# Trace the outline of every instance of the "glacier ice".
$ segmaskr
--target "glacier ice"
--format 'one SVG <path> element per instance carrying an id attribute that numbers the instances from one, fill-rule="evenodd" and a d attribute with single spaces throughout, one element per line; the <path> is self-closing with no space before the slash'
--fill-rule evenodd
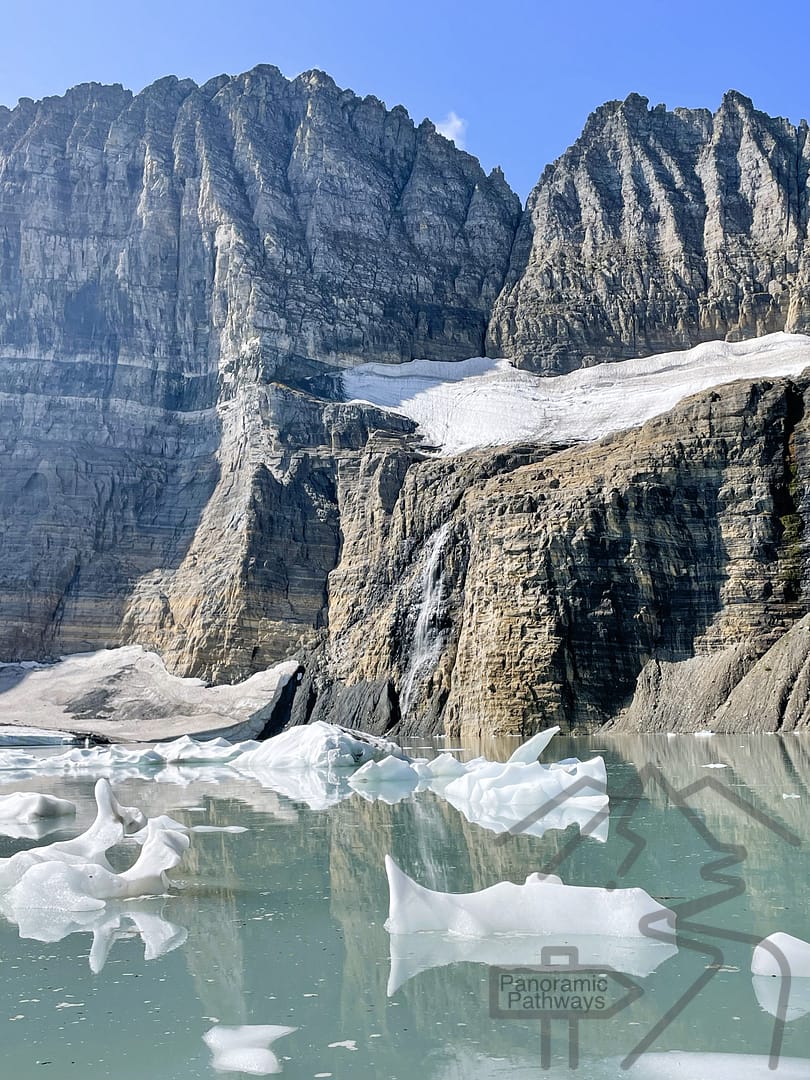
<path id="1" fill-rule="evenodd" d="M 34 792 L 16 792 L 11 794 L 0 796 L 0 822 L 11 821 L 23 823 L 29 823 L 39 820 L 74 815 L 76 811 L 75 803 L 50 795 Z"/>
<path id="2" fill-rule="evenodd" d="M 385 926 L 390 933 L 436 932 L 453 934 L 469 938 L 479 938 L 500 934 L 547 934 L 631 938 L 638 937 L 669 941 L 674 939 L 675 913 L 661 904 L 640 888 L 612 889 L 566 885 L 555 875 L 530 874 L 522 886 L 505 880 L 478 892 L 462 894 L 439 892 L 423 887 L 403 872 L 390 856 L 386 854 L 385 865 L 389 887 L 389 916 Z"/>
<path id="3" fill-rule="evenodd" d="M 342 373 L 345 398 L 366 401 L 415 420 L 425 440 L 447 455 L 486 445 L 500 445 L 526 440 L 568 444 L 594 440 L 611 432 L 629 429 L 671 409 L 686 396 L 739 379 L 797 375 L 810 364 L 810 339 L 806 335 L 777 333 L 742 342 L 708 342 L 690 349 L 579 369 L 566 375 L 547 377 L 516 369 L 505 359 L 472 358 L 461 362 L 415 361 L 394 365 L 374 363 L 359 365 Z"/>
<path id="4" fill-rule="evenodd" d="M 138 858 L 128 870 L 118 874 L 98 862 L 63 861 L 52 859 L 30 865 L 2 899 L 3 908 L 12 912 L 12 921 L 19 921 L 15 913 L 30 908 L 63 911 L 97 910 L 103 908 L 107 900 L 122 900 L 161 894 L 168 889 L 167 871 L 178 865 L 189 845 L 188 833 L 167 828 L 161 823 L 150 821 L 147 826 L 147 835 Z"/>
<path id="5" fill-rule="evenodd" d="M 779 977 L 810 978 L 810 943 L 783 932 L 776 932 L 763 939 L 754 950 L 751 965 L 752 975 Z"/>
<path id="6" fill-rule="evenodd" d="M 769 1056 L 728 1053 L 686 1052 L 673 1050 L 668 1052 L 644 1052 L 629 1069 L 623 1069 L 617 1061 L 616 1075 L 626 1076 L 632 1080 L 772 1080 L 806 1080 L 810 1074 L 810 1059 L 780 1057 L 774 1068 Z"/>
<path id="7" fill-rule="evenodd" d="M 607 776 L 603 758 L 598 756 L 586 761 L 571 760 L 551 763 L 509 761 L 504 763 L 483 761 L 468 762 L 463 773 L 440 784 L 432 783 L 431 787 L 470 820 L 496 832 L 511 831 L 539 835 L 551 828 L 565 828 L 572 823 L 579 824 L 583 832 L 602 840 L 606 839 L 608 822 Z"/>
<path id="8" fill-rule="evenodd" d="M 249 1025 L 235 1026 L 215 1025 L 202 1037 L 212 1054 L 211 1066 L 216 1070 L 223 1072 L 234 1072 L 252 1075 L 271 1075 L 281 1071 L 281 1064 L 270 1048 L 275 1041 L 298 1030 L 294 1027 L 275 1025 Z"/>
<path id="9" fill-rule="evenodd" d="M 53 862 L 80 864 L 88 863 L 99 865 L 107 870 L 111 870 L 106 859 L 106 851 L 123 839 L 127 827 L 142 828 L 146 821 L 141 811 L 136 808 L 122 806 L 115 797 L 107 780 L 102 778 L 97 781 L 94 792 L 97 806 L 96 819 L 85 832 L 72 839 L 17 853 L 5 859 L 0 859 L 0 889 L 8 889 L 17 884 L 29 869 L 40 863 Z"/>
<path id="10" fill-rule="evenodd" d="M 250 772 L 257 768 L 281 770 L 311 768 L 327 771 L 334 769 L 353 769 L 372 760 L 377 761 L 389 756 L 400 758 L 406 757 L 397 744 L 386 739 L 321 721 L 316 721 L 310 724 L 290 728 L 271 738 L 233 759 L 237 769 Z"/>

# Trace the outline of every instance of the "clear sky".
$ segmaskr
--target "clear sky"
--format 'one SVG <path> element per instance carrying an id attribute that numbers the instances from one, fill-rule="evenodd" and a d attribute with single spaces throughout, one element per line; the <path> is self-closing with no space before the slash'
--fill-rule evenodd
<path id="1" fill-rule="evenodd" d="M 470 0 L 466 3 L 420 0 L 392 3 L 387 0 L 142 0 L 3 0 L 0 40 L 0 102 L 12 106 L 20 96 L 39 98 L 84 81 L 121 82 L 135 91 L 167 73 L 203 81 L 217 73 L 239 73 L 259 63 L 274 63 L 289 77 L 314 67 L 325 69 L 342 86 L 406 107 L 416 122 L 427 116 L 452 131 L 487 169 L 500 163 L 513 187 L 525 197 L 544 167 L 576 138 L 589 112 L 601 103 L 637 91 L 657 103 L 716 108 L 724 91 L 733 87 L 752 97 L 760 109 L 797 120 L 810 114 L 810 3 L 792 0 L 777 3 L 682 0 L 675 2 L 528 0 Z"/>

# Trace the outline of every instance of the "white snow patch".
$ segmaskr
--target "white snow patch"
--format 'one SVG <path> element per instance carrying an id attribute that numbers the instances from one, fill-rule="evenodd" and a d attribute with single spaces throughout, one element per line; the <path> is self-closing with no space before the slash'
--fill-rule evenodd
<path id="1" fill-rule="evenodd" d="M 398 365 L 366 364 L 344 371 L 342 377 L 346 399 L 368 402 L 404 415 L 418 423 L 424 440 L 448 454 L 488 445 L 502 445 L 525 440 L 568 444 L 590 441 L 616 431 L 632 428 L 670 409 L 687 396 L 734 380 L 797 375 L 810 365 L 810 336 L 779 333 L 740 343 L 716 342 L 702 344 L 692 349 L 586 368 L 562 376 L 544 377 L 516 369 L 505 359 L 474 358 L 460 362 L 414 361 Z"/>

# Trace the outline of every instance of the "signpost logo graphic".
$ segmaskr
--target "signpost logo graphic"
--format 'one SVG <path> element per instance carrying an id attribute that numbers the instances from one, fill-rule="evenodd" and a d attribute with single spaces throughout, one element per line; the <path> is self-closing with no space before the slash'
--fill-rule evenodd
<path id="1" fill-rule="evenodd" d="M 695 951 L 708 958 L 703 970 L 622 1061 L 622 1068 L 628 1068 L 645 1053 L 726 964 L 721 943 L 730 942 L 756 947 L 765 935 L 751 934 L 702 921 L 708 911 L 747 892 L 744 877 L 729 872 L 741 866 L 749 856 L 745 845 L 724 842 L 716 836 L 688 800 L 704 791 L 711 791 L 744 816 L 763 827 L 782 842 L 800 848 L 801 839 L 780 822 L 771 817 L 714 777 L 704 777 L 679 789 L 670 783 L 657 765 L 646 764 L 624 790 L 610 795 L 610 809 L 603 807 L 541 868 L 544 874 L 554 874 L 581 842 L 602 824 L 612 808 L 617 832 L 629 845 L 629 851 L 617 869 L 616 879 L 624 878 L 633 868 L 647 845 L 647 839 L 633 827 L 633 818 L 647 785 L 658 787 L 672 808 L 684 816 L 697 835 L 718 856 L 701 867 L 700 877 L 717 889 L 706 895 L 671 905 L 677 919 L 677 934 L 655 926 L 655 919 L 643 918 L 639 927 L 640 934 L 652 940 L 676 942 L 679 948 Z M 595 793 L 590 779 L 585 778 L 543 804 L 494 841 L 497 846 L 522 833 L 571 798 Z M 788 1016 L 790 977 L 786 960 L 777 957 L 783 976 L 769 1052 L 769 1069 L 777 1069 Z M 542 1016 L 542 1067 L 550 1068 L 550 1028 L 552 1016 Z M 575 1017 L 569 1030 L 569 1066 L 574 1067 L 579 1055 L 576 1048 L 577 1024 Z M 616 880 L 603 883 L 607 889 L 617 888 Z M 644 991 L 639 986 L 636 998 Z"/>
<path id="2" fill-rule="evenodd" d="M 548 946 L 541 949 L 541 966 L 522 968 L 490 967 L 490 1015 L 497 1019 L 539 1019 L 541 1023 L 541 1064 L 545 1069 L 551 1066 L 551 1021 L 562 1021 L 568 1024 L 568 1056 L 570 1068 L 577 1068 L 579 1052 L 578 1026 L 581 1021 L 592 1019 L 610 1019 L 642 994 L 644 989 L 627 976 L 608 967 L 596 969 L 580 966 L 577 947 L 567 946 Z"/>

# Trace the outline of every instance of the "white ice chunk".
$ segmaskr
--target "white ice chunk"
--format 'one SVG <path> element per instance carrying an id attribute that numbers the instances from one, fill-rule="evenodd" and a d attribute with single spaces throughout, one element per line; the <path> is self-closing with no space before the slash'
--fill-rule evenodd
<path id="1" fill-rule="evenodd" d="M 573 823 L 578 824 L 584 833 L 600 840 L 606 840 L 608 825 L 607 777 L 604 761 L 600 756 L 584 762 L 574 760 L 548 764 L 509 762 L 505 763 L 478 761 L 468 763 L 463 773 L 448 782 L 430 783 L 432 787 L 471 821 L 497 832 L 510 831 L 542 836 L 549 828 L 564 828 Z"/>
<path id="2" fill-rule="evenodd" d="M 22 823 L 28 823 L 41 819 L 52 818 L 75 815 L 76 807 L 74 803 L 51 795 L 32 792 L 18 792 L 0 797 L 0 821 L 16 821 Z"/>
<path id="3" fill-rule="evenodd" d="M 297 1031 L 296 1027 L 269 1025 L 246 1025 L 234 1027 L 216 1025 L 202 1037 L 212 1054 L 212 1068 L 222 1072 L 237 1072 L 252 1075 L 270 1075 L 280 1072 L 282 1067 L 276 1056 L 269 1048 L 276 1040 Z"/>
<path id="4" fill-rule="evenodd" d="M 252 772 L 258 768 L 271 768 L 275 770 L 297 770 L 309 768 L 324 770 L 343 768 L 353 769 L 371 760 L 379 761 L 389 755 L 398 758 L 406 757 L 397 744 L 383 738 L 320 721 L 293 727 L 261 743 L 254 749 L 242 754 L 233 763 L 242 771 Z"/>
<path id="5" fill-rule="evenodd" d="M 787 1022 L 791 1022 L 810 1013 L 810 978 L 793 978 L 785 979 L 759 975 L 752 975 L 752 984 L 757 1000 L 762 1009 L 774 1016 Z"/>
<path id="6" fill-rule="evenodd" d="M 752 959 L 751 970 L 752 975 L 801 978 L 810 978 L 810 943 L 783 932 L 777 932 L 767 937 L 755 947 Z"/>
<path id="7" fill-rule="evenodd" d="M 425 781 L 444 780 L 450 780 L 462 775 L 467 771 L 469 764 L 465 764 L 448 752 L 444 752 L 429 760 L 418 760 L 411 763 L 412 767 L 420 779 Z"/>
<path id="8" fill-rule="evenodd" d="M 557 878 L 532 873 L 523 885 L 501 882 L 481 891 L 465 894 L 443 893 L 425 888 L 412 879 L 387 854 L 385 861 L 389 887 L 389 917 L 385 925 L 389 933 L 440 932 L 475 938 L 501 934 L 543 934 L 633 938 L 674 939 L 675 914 L 639 888 L 613 889 L 565 885 Z"/>
<path id="9" fill-rule="evenodd" d="M 122 840 L 127 827 L 142 827 L 146 819 L 138 808 L 125 807 L 118 803 L 107 780 L 99 778 L 95 787 L 97 813 L 95 821 L 83 834 L 66 841 L 60 841 L 39 848 L 18 852 L 6 859 L 0 859 L 0 892 L 9 889 L 18 883 L 29 868 L 41 863 L 57 862 L 78 864 L 91 863 L 110 870 L 106 857 L 107 850 Z"/>
<path id="10" fill-rule="evenodd" d="M 4 904 L 15 913 L 27 908 L 37 908 L 45 910 L 77 911 L 101 909 L 108 900 L 122 900 L 161 894 L 168 889 L 167 871 L 178 865 L 189 845 L 187 833 L 166 829 L 149 822 L 147 836 L 138 859 L 130 869 L 119 874 L 98 863 L 49 861 L 30 866 L 4 898 Z"/>
<path id="11" fill-rule="evenodd" d="M 518 747 L 508 759 L 508 763 L 533 763 L 540 757 L 553 738 L 560 730 L 559 726 L 555 726 L 539 732 Z"/>
<path id="12" fill-rule="evenodd" d="M 367 762 L 350 777 L 349 782 L 352 787 L 366 786 L 375 788 L 381 784 L 395 784 L 413 788 L 419 782 L 419 775 L 409 762 L 397 757 L 389 756 L 379 761 L 372 760 Z"/>
<path id="13" fill-rule="evenodd" d="M 768 1056 L 727 1053 L 710 1053 L 672 1051 L 659 1053 L 644 1052 L 629 1069 L 625 1070 L 616 1061 L 615 1070 L 608 1073 L 611 1077 L 623 1075 L 633 1080 L 772 1080 L 806 1080 L 810 1074 L 810 1059 L 780 1057 L 775 1068 L 771 1068 L 771 1060 Z"/>

